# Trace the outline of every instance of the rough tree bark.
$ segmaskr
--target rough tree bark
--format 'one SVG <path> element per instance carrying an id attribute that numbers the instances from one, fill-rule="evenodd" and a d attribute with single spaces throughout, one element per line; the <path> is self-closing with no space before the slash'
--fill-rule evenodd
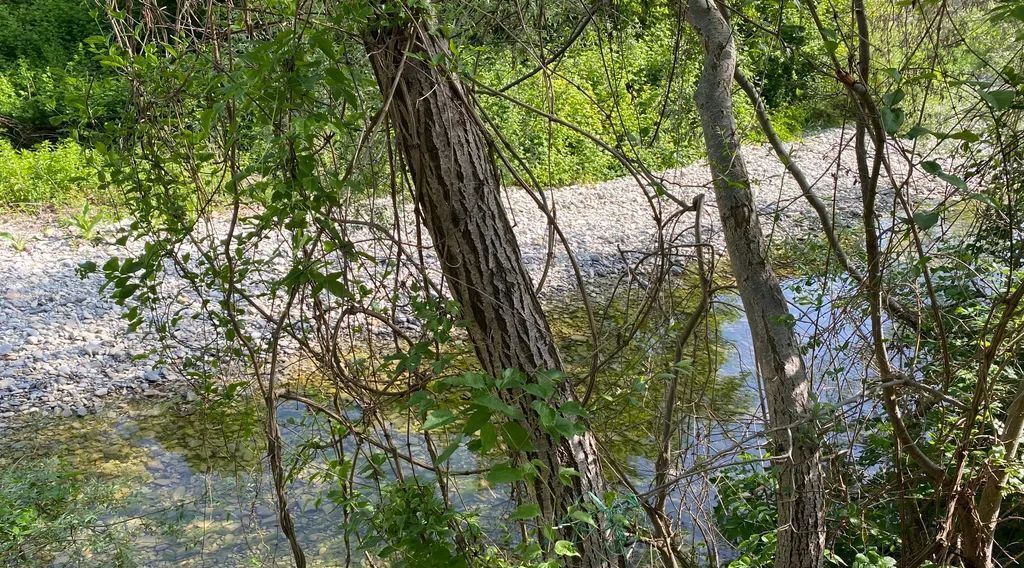
<path id="1" fill-rule="evenodd" d="M 560 370 L 562 366 L 551 331 L 522 261 L 515 235 L 500 201 L 499 173 L 492 155 L 487 134 L 478 119 L 464 87 L 456 77 L 431 61 L 447 60 L 450 55 L 447 40 L 432 33 L 412 8 L 399 20 L 377 21 L 364 40 L 380 88 L 386 98 L 392 93 L 388 114 L 412 177 L 414 192 L 454 299 L 459 302 L 479 361 L 487 372 L 497 376 L 505 369 L 518 369 L 532 377 L 542 370 Z M 560 525 L 570 506 L 586 502 L 590 493 L 601 496 L 604 486 L 595 438 L 588 433 L 557 441 L 542 429 L 528 393 L 521 392 L 504 400 L 520 409 L 534 448 L 524 457 L 544 463 L 532 488 L 546 523 Z M 573 566 L 595 567 L 611 565 L 604 539 L 598 530 L 581 537 L 561 532 L 560 537 L 575 540 L 581 557 L 571 558 Z M 564 468 L 574 468 L 580 475 L 567 485 L 560 482 L 559 472 Z M 555 403 L 573 399 L 569 384 L 560 383 Z"/>
<path id="2" fill-rule="evenodd" d="M 737 134 L 731 97 L 736 58 L 731 27 L 718 6 L 708 0 L 687 0 L 686 18 L 700 38 L 704 53 L 703 67 L 695 97 L 704 135 L 716 198 L 732 268 L 751 331 L 757 366 L 764 382 L 779 484 L 778 507 L 778 546 L 774 565 L 778 568 L 817 568 L 822 566 L 825 535 L 824 506 L 819 445 L 813 425 L 805 422 L 810 405 L 809 383 L 799 345 L 791 326 L 792 318 L 778 280 L 767 259 L 766 245 Z"/>

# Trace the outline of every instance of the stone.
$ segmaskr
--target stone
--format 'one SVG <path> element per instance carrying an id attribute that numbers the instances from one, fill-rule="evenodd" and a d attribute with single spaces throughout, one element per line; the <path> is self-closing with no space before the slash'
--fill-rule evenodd
<path id="1" fill-rule="evenodd" d="M 41 400 L 51 407 L 54 414 L 68 416 L 87 410 L 87 400 L 113 400 L 118 395 L 166 396 L 184 386 L 178 374 L 168 374 L 159 368 L 198 353 L 215 332 L 204 319 L 189 319 L 200 301 L 171 270 L 160 285 L 172 309 L 184 313 L 169 352 L 147 324 L 129 333 L 121 316 L 123 309 L 98 291 L 105 278 L 98 274 L 82 280 L 74 271 L 84 259 L 102 263 L 106 258 L 141 252 L 144 242 L 132 241 L 126 248 L 107 242 L 84 246 L 71 231 L 60 230 L 43 218 L 30 220 L 33 234 L 49 236 L 33 240 L 33 249 L 13 255 L 5 246 L 0 251 L 0 332 L 0 416 L 22 414 Z M 544 190 L 558 206 L 558 218 L 584 277 L 614 277 L 639 264 L 652 249 L 657 232 L 646 197 L 633 179 L 623 178 L 584 187 Z M 784 176 L 770 148 L 751 146 L 746 157 L 751 174 L 761 189 L 758 209 L 779 220 L 768 224 L 785 237 L 799 237 L 817 222 L 793 181 Z M 821 177 L 834 195 L 838 224 L 848 226 L 859 221 L 860 199 L 855 170 L 827 169 L 842 137 L 841 130 L 825 130 L 793 145 L 812 178 Z M 509 191 L 503 196 L 514 222 L 527 270 L 537 280 L 549 260 L 547 221 L 527 192 Z M 706 165 L 699 163 L 657 174 L 668 189 L 685 202 L 706 191 L 709 176 Z M 574 272 L 561 245 L 556 244 L 540 298 L 546 302 L 576 287 Z M 921 202 L 941 193 L 944 185 L 929 178 L 914 182 L 912 199 Z M 265 257 L 260 270 L 284 274 L 290 267 L 288 253 Z M 382 339 L 391 333 L 377 321 L 353 317 L 349 321 Z M 24 219 L 6 215 L 0 218 L 0 232 L 25 233 Z M 287 234 L 274 235 L 253 254 L 287 249 Z M 670 244 L 685 246 L 692 237 L 682 222 L 674 233 L 663 235 Z M 720 229 L 711 221 L 706 243 L 720 253 L 724 248 Z M 397 318 L 401 327 L 414 330 L 423 325 L 406 308 Z M 381 258 L 367 262 L 369 269 L 394 270 L 393 260 Z M 209 226 L 215 231 L 225 231 L 229 219 L 215 213 Z M 253 319 L 251 330 L 254 338 L 268 331 Z M 314 332 L 309 321 L 295 324 L 295 332 Z M 707 196 L 709 220 L 717 216 L 712 194 Z M 428 251 L 428 271 L 437 272 L 435 255 Z M 284 356 L 298 351 L 287 343 L 281 346 Z M 579 345 L 591 342 L 586 334 L 573 338 Z M 197 400 L 196 393 L 184 392 L 185 400 Z M 170 363 L 161 362 L 156 352 L 168 357 Z M 197 254 L 189 264 L 197 268 Z M 650 285 L 640 280 L 638 288 Z"/>

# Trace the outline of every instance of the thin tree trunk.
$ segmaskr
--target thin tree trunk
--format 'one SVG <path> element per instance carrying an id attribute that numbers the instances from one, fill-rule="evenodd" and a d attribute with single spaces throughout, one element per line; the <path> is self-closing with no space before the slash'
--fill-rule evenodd
<path id="1" fill-rule="evenodd" d="M 824 505 L 819 445 L 815 429 L 806 420 L 810 405 L 809 382 L 785 297 L 768 261 L 765 241 L 737 135 L 731 96 L 736 60 L 731 28 L 719 8 L 707 0 L 688 0 L 687 18 L 699 36 L 704 50 L 704 62 L 695 97 L 702 125 L 715 192 L 732 269 L 750 326 L 758 369 L 764 381 L 779 482 L 776 568 L 817 568 L 822 566 L 825 535 Z"/>
<path id="2" fill-rule="evenodd" d="M 1024 428 L 1024 392 L 1016 396 L 1007 409 L 1002 432 L 999 437 L 999 442 L 1003 447 L 1003 454 L 997 462 L 990 460 L 984 465 L 980 476 L 984 482 L 976 505 L 973 500 L 959 508 L 962 555 L 966 566 L 970 568 L 989 568 L 994 565 L 995 532 L 999 523 L 1002 505 L 1013 464 L 1018 462 Z M 996 356 L 1007 337 L 1010 323 L 1019 313 L 1018 309 L 1024 300 L 1024 285 L 1019 285 L 1005 301 L 1003 313 L 988 340 L 988 345 L 979 360 L 978 383 L 983 384 L 990 382 L 990 374 L 996 363 Z M 982 398 L 976 397 L 975 409 Z"/>
<path id="3" fill-rule="evenodd" d="M 394 91 L 388 113 L 412 176 L 415 197 L 424 215 L 424 222 L 438 253 L 444 275 L 468 325 L 468 332 L 484 371 L 497 376 L 505 369 L 519 369 L 532 378 L 540 371 L 563 368 L 549 326 L 523 264 L 516 239 L 500 200 L 499 174 L 489 147 L 489 140 L 460 81 L 443 68 L 450 55 L 447 40 L 432 34 L 424 21 L 414 16 L 395 22 L 380 21 L 366 37 L 366 48 L 384 96 Z M 601 497 L 604 486 L 596 441 L 589 432 L 556 442 L 541 426 L 530 395 L 524 392 L 504 396 L 506 402 L 522 410 L 522 424 L 530 436 L 533 448 L 525 457 L 543 463 L 532 489 L 546 523 L 561 525 L 570 506 L 585 504 L 591 494 Z M 570 559 L 572 566 L 596 567 L 610 565 L 604 538 L 597 529 L 579 538 L 563 528 L 559 537 L 574 540 L 581 556 Z M 573 395 L 567 381 L 559 384 L 554 404 L 571 400 Z M 559 474 L 564 467 L 579 471 L 570 484 L 562 483 Z"/>

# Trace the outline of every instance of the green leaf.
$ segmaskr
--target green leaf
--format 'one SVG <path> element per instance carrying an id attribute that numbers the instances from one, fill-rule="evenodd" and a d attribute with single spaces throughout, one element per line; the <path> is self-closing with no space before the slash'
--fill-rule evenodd
<path id="1" fill-rule="evenodd" d="M 486 476 L 487 481 L 493 485 L 510 483 L 524 479 L 525 475 L 523 471 L 517 467 L 513 467 L 508 464 L 499 464 L 492 467 L 489 471 Z"/>
<path id="2" fill-rule="evenodd" d="M 983 193 L 974 193 L 970 195 L 969 194 L 968 199 L 974 200 L 993 208 L 997 208 L 997 205 L 993 199 L 989 196 Z"/>
<path id="3" fill-rule="evenodd" d="M 487 408 L 513 418 L 519 415 L 518 409 L 509 405 L 502 401 L 496 396 L 492 394 L 481 394 L 473 398 L 473 403 L 481 407 Z"/>
<path id="4" fill-rule="evenodd" d="M 425 390 L 420 390 L 415 392 L 409 397 L 408 404 L 410 408 L 418 408 L 424 411 L 435 403 L 429 391 Z"/>
<path id="5" fill-rule="evenodd" d="M 561 556 L 567 556 L 571 557 L 576 556 L 580 556 L 572 542 L 564 540 L 560 540 L 555 543 L 554 548 L 555 553 Z"/>
<path id="6" fill-rule="evenodd" d="M 583 510 L 577 509 L 571 512 L 569 516 L 573 519 L 577 521 L 583 522 L 596 528 L 597 525 L 591 514 Z"/>
<path id="7" fill-rule="evenodd" d="M 480 452 L 485 453 L 496 447 L 497 437 L 497 430 L 492 424 L 488 423 L 482 426 L 480 430 Z"/>
<path id="8" fill-rule="evenodd" d="M 436 459 L 433 465 L 439 465 L 445 463 L 451 457 L 461 444 L 463 437 L 461 434 L 454 439 Z"/>
<path id="9" fill-rule="evenodd" d="M 337 273 L 327 274 L 322 282 L 323 287 L 330 293 L 335 296 L 340 298 L 349 300 L 354 299 L 354 295 L 349 290 L 341 281 L 341 272 L 335 272 Z"/>
<path id="10" fill-rule="evenodd" d="M 923 135 L 930 134 L 932 132 L 928 129 L 919 125 L 914 125 L 903 137 L 907 139 L 913 140 Z"/>
<path id="11" fill-rule="evenodd" d="M 526 375 L 518 370 L 509 368 L 503 370 L 500 376 L 496 380 L 496 385 L 498 389 L 518 388 L 526 383 Z"/>
<path id="12" fill-rule="evenodd" d="M 559 471 L 559 478 L 563 485 L 571 485 L 573 477 L 580 477 L 581 475 L 575 468 L 562 467 Z"/>
<path id="13" fill-rule="evenodd" d="M 881 120 L 884 128 L 889 135 L 894 135 L 898 133 L 906 118 L 905 112 L 901 108 L 883 107 L 880 111 Z"/>
<path id="14" fill-rule="evenodd" d="M 913 215 L 913 223 L 923 230 L 927 230 L 936 225 L 940 218 L 938 210 L 931 210 L 933 211 L 921 212 L 915 212 Z"/>
<path id="15" fill-rule="evenodd" d="M 941 138 L 959 140 L 971 143 L 980 141 L 982 138 L 973 132 L 965 130 L 942 135 Z"/>
<path id="16" fill-rule="evenodd" d="M 583 429 L 582 427 L 574 422 L 560 416 L 556 418 L 554 426 L 555 431 L 564 438 L 571 438 L 582 433 Z"/>
<path id="17" fill-rule="evenodd" d="M 462 432 L 468 435 L 480 430 L 482 426 L 486 425 L 492 416 L 492 412 L 488 409 L 480 409 L 471 416 L 466 422 Z"/>
<path id="18" fill-rule="evenodd" d="M 93 273 L 97 270 L 97 264 L 92 261 L 85 261 L 78 265 L 77 273 L 80 278 L 84 278 L 89 275 Z"/>
<path id="19" fill-rule="evenodd" d="M 427 418 L 423 425 L 423 430 L 428 431 L 445 426 L 454 422 L 456 418 L 452 412 L 444 409 L 440 409 L 436 410 L 433 410 L 428 413 Z"/>
<path id="20" fill-rule="evenodd" d="M 547 400 L 554 392 L 554 386 L 549 382 L 540 382 L 536 383 L 529 383 L 523 386 L 523 390 L 524 390 L 537 398 Z"/>
<path id="21" fill-rule="evenodd" d="M 468 372 L 460 375 L 450 377 L 443 379 L 442 383 L 455 387 L 466 387 L 477 390 L 485 388 L 487 385 L 486 377 L 479 373 Z"/>
<path id="22" fill-rule="evenodd" d="M 981 91 L 981 95 L 984 100 L 992 106 L 994 110 L 1002 110 L 1010 107 L 1013 103 L 1016 93 L 1014 90 L 1002 89 L 995 89 L 997 90 Z"/>
<path id="23" fill-rule="evenodd" d="M 824 47 L 829 53 L 834 54 L 837 52 L 839 45 L 839 36 L 836 31 L 825 27 L 821 32 Z"/>
<path id="24" fill-rule="evenodd" d="M 515 510 L 510 517 L 510 520 L 526 520 L 534 518 L 540 515 L 540 508 L 538 504 L 534 503 L 530 503 L 522 505 Z"/>
<path id="25" fill-rule="evenodd" d="M 516 451 L 528 451 L 534 449 L 526 431 L 522 426 L 515 422 L 508 422 L 503 424 L 501 430 L 502 436 L 510 448 Z"/>
<path id="26" fill-rule="evenodd" d="M 905 97 L 905 93 L 902 89 L 898 89 L 894 91 L 883 95 L 882 98 L 884 105 L 888 107 L 893 107 L 901 102 Z"/>
<path id="27" fill-rule="evenodd" d="M 944 172 L 941 167 L 937 162 L 928 160 L 921 162 L 921 166 L 924 171 L 935 176 L 960 189 L 964 190 L 968 189 L 966 182 L 958 176 Z"/>

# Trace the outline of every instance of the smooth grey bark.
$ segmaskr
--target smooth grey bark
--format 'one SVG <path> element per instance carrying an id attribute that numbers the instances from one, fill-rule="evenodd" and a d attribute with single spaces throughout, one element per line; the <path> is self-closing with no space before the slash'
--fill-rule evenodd
<path id="1" fill-rule="evenodd" d="M 406 15 L 400 22 L 379 21 L 364 41 L 381 90 L 391 100 L 387 111 L 412 177 L 415 195 L 453 297 L 460 305 L 476 354 L 485 371 L 497 377 L 505 369 L 519 369 L 531 377 L 544 370 L 562 370 L 562 365 L 547 321 L 521 259 L 519 246 L 500 200 L 499 176 L 487 135 L 460 80 L 432 61 L 449 61 L 448 41 L 429 32 L 423 20 Z M 504 401 L 522 410 L 521 422 L 534 446 L 524 457 L 544 464 L 531 488 L 546 523 L 561 525 L 570 506 L 585 504 L 591 494 L 602 496 L 604 485 L 596 440 L 590 432 L 557 441 L 541 427 L 536 411 L 531 408 L 533 398 L 527 393 L 503 393 Z M 605 538 L 598 529 L 582 536 L 572 534 L 571 529 L 560 529 L 559 537 L 575 541 L 581 556 L 568 559 L 571 566 L 594 567 L 611 565 Z M 553 404 L 570 400 L 574 396 L 567 381 L 560 383 Z M 569 467 L 580 473 L 568 484 L 561 482 L 559 471 Z"/>
<path id="2" fill-rule="evenodd" d="M 799 345 L 792 328 L 792 317 L 778 280 L 768 261 L 766 245 L 737 134 L 731 96 L 736 57 L 731 28 L 719 7 L 708 0 L 687 0 L 686 17 L 700 38 L 704 53 L 704 61 L 695 96 L 704 136 L 713 183 L 731 266 L 750 326 L 757 366 L 764 383 L 779 487 L 776 568 L 818 568 L 823 565 L 825 525 L 819 442 L 814 426 L 806 420 L 810 406 L 809 383 Z"/>

